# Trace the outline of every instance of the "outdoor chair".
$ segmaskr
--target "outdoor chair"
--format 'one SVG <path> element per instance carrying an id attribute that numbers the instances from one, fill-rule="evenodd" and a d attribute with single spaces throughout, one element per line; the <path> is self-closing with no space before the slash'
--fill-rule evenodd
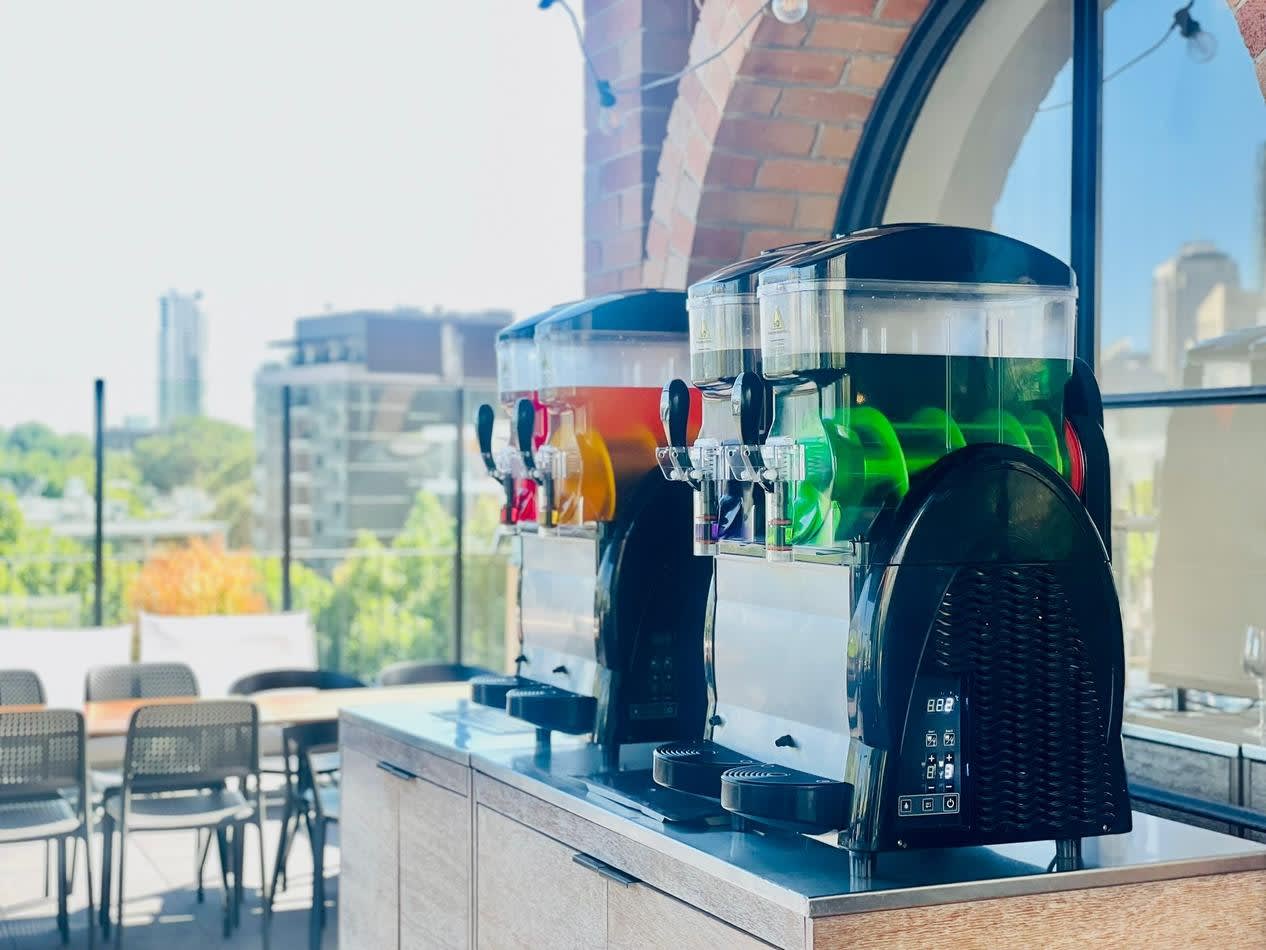
<path id="1" fill-rule="evenodd" d="M 29 670 L 10 669 L 12 670 L 0 670 L 0 706 L 43 706 L 45 702 L 45 694 L 40 678 L 36 672 Z"/>
<path id="2" fill-rule="evenodd" d="M 409 685 L 466 681 L 476 676 L 490 674 L 489 670 L 483 668 L 454 663 L 423 661 L 405 661 L 389 665 L 380 671 L 377 680 L 381 686 Z"/>
<path id="3" fill-rule="evenodd" d="M 87 672 L 85 684 L 85 701 L 89 702 L 128 699 L 145 699 L 175 697 L 195 697 L 199 695 L 197 679 L 189 666 L 182 663 L 133 663 L 94 667 Z"/>
<path id="4" fill-rule="evenodd" d="M 299 809 L 295 807 L 297 792 L 294 783 L 297 770 L 286 753 L 281 729 L 261 727 L 261 774 L 284 776 L 284 803 L 281 836 L 278 854 L 280 878 L 274 873 L 273 893 L 279 884 L 284 891 L 286 885 L 286 869 L 290 846 L 300 820 Z M 365 684 L 355 676 L 331 670 L 288 669 L 256 672 L 240 678 L 230 685 L 230 695 L 249 696 L 263 692 L 291 689 L 311 689 L 318 690 L 364 688 Z M 314 774 L 324 776 L 335 774 L 341 766 L 337 747 L 313 755 L 311 764 Z M 273 748 L 279 749 L 276 755 L 264 754 Z M 296 824 L 293 833 L 290 827 L 292 821 Z"/>
<path id="5" fill-rule="evenodd" d="M 287 727 L 283 731 L 283 746 L 287 763 L 294 761 L 296 770 L 293 785 L 296 792 L 294 806 L 296 813 L 307 829 L 312 856 L 313 873 L 309 933 L 310 950 L 319 950 L 326 915 L 325 906 L 324 854 L 328 825 L 340 821 L 341 792 L 337 782 L 315 770 L 314 763 L 319 755 L 338 748 L 338 724 L 335 720 Z M 288 822 L 283 822 L 282 839 L 279 843 L 270 894 L 275 896 L 278 878 L 284 874 L 284 866 L 289 847 L 287 836 Z M 291 840 L 297 835 L 299 824 L 297 820 Z"/>
<path id="6" fill-rule="evenodd" d="M 57 850 L 57 925 L 63 945 L 69 941 L 69 922 L 67 900 L 74 871 L 67 871 L 67 842 L 76 848 L 79 839 L 84 840 L 89 944 L 94 940 L 91 843 L 91 816 L 87 786 L 84 721 L 81 713 L 64 709 L 0 713 L 0 845 L 33 841 L 55 841 Z M 73 797 L 66 792 L 73 788 Z"/>
<path id="7" fill-rule="evenodd" d="M 264 946 L 268 945 L 270 915 L 265 868 L 262 808 L 258 754 L 258 711 L 254 704 L 240 699 L 143 706 L 134 711 L 128 729 L 120 795 L 109 797 L 104 808 L 102 895 L 102 931 L 109 937 L 111 890 L 117 886 L 116 943 L 121 943 L 123 928 L 125 854 L 129 834 L 191 829 L 216 836 L 225 876 L 222 926 L 226 938 L 240 921 L 246 826 L 254 823 L 259 836 L 261 923 Z M 118 836 L 117 884 L 114 876 L 113 853 L 116 832 Z"/>

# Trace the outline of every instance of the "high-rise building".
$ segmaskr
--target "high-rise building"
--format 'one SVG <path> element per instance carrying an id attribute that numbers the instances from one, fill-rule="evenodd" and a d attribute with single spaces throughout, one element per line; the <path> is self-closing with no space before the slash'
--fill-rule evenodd
<path id="1" fill-rule="evenodd" d="M 1198 340 L 1198 309 L 1216 285 L 1223 284 L 1239 288 L 1239 268 L 1231 257 L 1209 242 L 1190 242 L 1183 245 L 1176 256 L 1158 265 L 1153 273 L 1152 324 L 1151 350 L 1153 367 L 1172 386 L 1178 386 L 1185 352 Z"/>
<path id="2" fill-rule="evenodd" d="M 472 422 L 477 404 L 495 396 L 495 335 L 513 316 L 507 311 L 468 313 L 398 309 L 391 311 L 358 311 L 299 318 L 293 339 L 279 344 L 288 351 L 285 361 L 260 367 L 255 380 L 255 459 L 254 546 L 261 551 L 278 551 L 282 542 L 283 391 L 290 389 L 290 529 L 293 550 L 318 570 L 337 564 L 344 550 L 365 532 L 388 544 L 402 531 L 420 491 L 434 495 L 450 510 L 457 491 L 458 446 L 473 441 Z M 480 471 L 465 472 L 465 494 L 498 490 L 495 483 Z"/>
<path id="3" fill-rule="evenodd" d="M 203 412 L 205 338 L 200 291 L 185 295 L 172 289 L 160 299 L 158 418 L 160 427 L 165 427 L 181 417 L 201 416 Z"/>

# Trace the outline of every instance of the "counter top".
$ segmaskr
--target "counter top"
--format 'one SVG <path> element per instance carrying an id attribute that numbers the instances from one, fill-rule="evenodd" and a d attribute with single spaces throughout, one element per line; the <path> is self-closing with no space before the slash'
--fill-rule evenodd
<path id="1" fill-rule="evenodd" d="M 1136 812 L 1131 834 L 1084 839 L 1081 869 L 1056 873 L 1047 871 L 1055 854 L 1053 842 L 880 854 L 873 876 L 855 874 L 849 853 L 818 839 L 778 832 L 736 832 L 724 817 L 710 822 L 675 823 L 662 821 L 601 794 L 605 768 L 597 749 L 581 740 L 555 736 L 547 754 L 535 746 L 534 729 L 498 712 L 463 701 L 427 705 L 381 706 L 343 710 L 343 721 L 382 733 L 402 743 L 467 765 L 479 773 L 573 814 L 741 890 L 810 917 L 1059 891 L 1266 868 L 1266 846 Z M 652 745 L 623 748 L 618 769 L 624 777 L 649 768 Z"/>
<path id="2" fill-rule="evenodd" d="M 1266 744 L 1259 729 L 1257 711 L 1253 709 L 1243 712 L 1225 712 L 1213 710 L 1154 710 L 1133 708 L 1126 710 L 1123 725 L 1123 734 L 1128 737 L 1161 743 L 1229 757 L 1238 757 L 1242 746 Z"/>

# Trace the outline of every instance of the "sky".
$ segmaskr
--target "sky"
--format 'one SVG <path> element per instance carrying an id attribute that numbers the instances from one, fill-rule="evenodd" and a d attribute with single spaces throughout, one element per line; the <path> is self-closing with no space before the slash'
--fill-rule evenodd
<path id="1" fill-rule="evenodd" d="M 131 416 L 156 417 L 158 299 L 167 289 L 202 290 L 208 337 L 206 407 L 210 415 L 250 424 L 254 370 L 276 354 L 267 342 L 291 337 L 295 317 L 334 308 L 416 306 L 532 312 L 579 294 L 582 285 L 583 71 L 574 37 L 561 11 L 539 11 L 534 0 L 370 0 L 360 3 L 296 0 L 185 2 L 130 0 L 105 4 L 43 0 L 0 3 L 0 427 L 35 418 L 66 432 L 90 429 L 92 378 L 106 378 L 109 423 Z"/>
<path id="2" fill-rule="evenodd" d="M 1101 230 L 1101 339 L 1104 346 L 1126 336 L 1137 349 L 1147 350 L 1150 340 L 1152 270 L 1175 254 L 1186 240 L 1211 240 L 1238 261 L 1242 285 L 1259 286 L 1256 227 L 1256 151 L 1266 140 L 1266 106 L 1232 13 L 1222 0 L 1196 0 L 1192 12 L 1218 41 L 1216 56 L 1208 63 L 1196 63 L 1187 53 L 1185 41 L 1174 34 L 1157 51 L 1104 86 Z M 1069 153 L 1071 109 L 1048 109 L 1035 116 L 995 212 L 994 226 L 1068 258 Z M 1104 39 L 1105 72 L 1110 72 L 1157 41 L 1171 19 L 1175 4 L 1149 0 L 1117 0 L 1105 12 Z M 1043 105 L 1047 107 L 1071 99 L 1071 72 L 1064 68 Z"/>

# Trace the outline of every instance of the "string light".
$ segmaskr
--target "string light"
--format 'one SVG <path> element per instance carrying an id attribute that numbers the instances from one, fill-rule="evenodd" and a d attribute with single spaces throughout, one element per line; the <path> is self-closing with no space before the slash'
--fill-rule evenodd
<path id="1" fill-rule="evenodd" d="M 601 76 L 586 47 L 582 28 L 569 0 L 538 0 L 538 9 L 545 10 L 556 6 L 562 9 L 570 21 L 583 57 L 597 93 L 599 108 L 599 128 L 605 131 L 620 127 L 620 121 L 607 115 L 607 110 L 613 110 L 617 103 L 619 95 L 640 93 L 673 83 L 717 59 L 733 46 L 768 8 L 783 23 L 793 23 L 801 21 L 808 11 L 809 0 L 766 0 L 740 27 L 733 37 L 709 55 L 672 74 L 642 84 L 616 85 Z M 702 11 L 702 0 L 696 0 L 696 8 Z"/>
<path id="2" fill-rule="evenodd" d="M 1124 73 L 1154 53 L 1177 31 L 1187 42 L 1187 51 L 1190 58 L 1197 63 L 1206 63 L 1216 54 L 1217 46 L 1216 37 L 1204 30 L 1199 22 L 1189 13 L 1196 0 L 1191 0 L 1188 4 L 1174 12 L 1173 19 L 1160 39 L 1122 65 L 1103 77 L 1102 84 L 1106 84 Z M 1049 112 L 1069 107 L 1072 103 L 1071 99 L 1037 109 L 1038 113 Z"/>

